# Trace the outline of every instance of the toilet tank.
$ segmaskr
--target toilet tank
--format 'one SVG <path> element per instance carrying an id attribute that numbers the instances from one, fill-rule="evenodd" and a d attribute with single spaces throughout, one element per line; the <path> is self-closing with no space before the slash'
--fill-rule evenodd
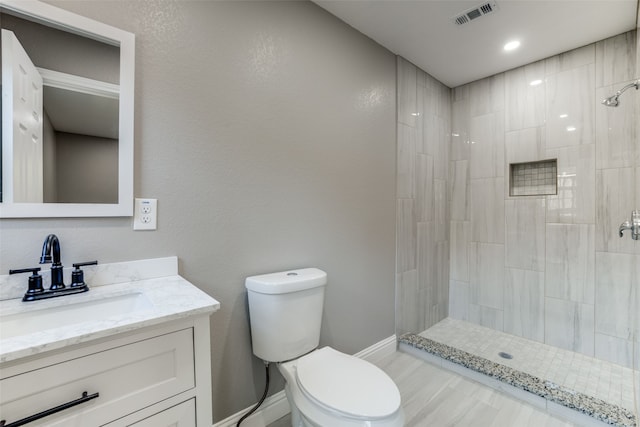
<path id="1" fill-rule="evenodd" d="M 262 360 L 270 362 L 280 362 L 294 359 L 316 348 L 319 343 L 324 297 L 324 291 L 327 280 L 326 272 L 315 268 L 300 269 L 249 277 L 244 281 L 248 294 L 253 353 Z"/>

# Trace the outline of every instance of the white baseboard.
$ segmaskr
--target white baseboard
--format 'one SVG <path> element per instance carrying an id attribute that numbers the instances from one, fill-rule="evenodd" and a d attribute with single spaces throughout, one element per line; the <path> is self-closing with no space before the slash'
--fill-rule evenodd
<path id="1" fill-rule="evenodd" d="M 397 340 L 396 335 L 392 335 L 355 354 L 354 356 L 361 358 L 370 362 L 376 364 L 383 358 L 392 354 L 396 352 L 397 348 Z"/>
<path id="2" fill-rule="evenodd" d="M 288 414 L 290 409 L 284 390 L 268 397 L 259 409 L 242 423 L 241 427 L 265 427 Z M 395 352 L 397 348 L 397 340 L 395 335 L 393 335 L 355 354 L 355 356 L 363 359 L 375 364 L 384 357 Z M 225 419 L 214 424 L 213 427 L 235 427 L 240 418 L 254 406 L 252 406 L 230 416 Z"/>

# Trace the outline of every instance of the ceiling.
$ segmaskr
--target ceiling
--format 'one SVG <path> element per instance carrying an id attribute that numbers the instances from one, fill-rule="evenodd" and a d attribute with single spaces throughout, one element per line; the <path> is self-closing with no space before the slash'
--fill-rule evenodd
<path id="1" fill-rule="evenodd" d="M 112 139 L 118 139 L 119 125 L 119 98 L 113 97 L 101 96 L 76 90 L 71 90 L 52 86 L 44 85 L 43 90 L 43 100 L 44 108 L 55 131 Z"/>
<path id="2" fill-rule="evenodd" d="M 449 87 L 454 87 L 604 39 L 637 28 L 638 0 L 475 0 L 313 0 L 320 6 L 388 49 L 412 62 Z M 468 10 L 487 3 L 498 6 L 492 12 L 460 25 L 455 24 L 455 17 Z M 516 51 L 506 52 L 502 47 L 510 40 L 519 40 L 522 44 Z"/>

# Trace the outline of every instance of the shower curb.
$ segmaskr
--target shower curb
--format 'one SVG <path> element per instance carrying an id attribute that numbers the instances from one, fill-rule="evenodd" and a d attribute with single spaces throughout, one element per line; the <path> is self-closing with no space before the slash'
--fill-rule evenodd
<path id="1" fill-rule="evenodd" d="M 578 412 L 605 424 L 620 427 L 637 427 L 634 414 L 629 410 L 603 400 L 570 389 L 526 373 L 418 335 L 410 332 L 398 338 L 401 348 L 405 346 L 436 356 L 444 361 L 457 365 L 532 394 L 543 399 L 546 404 L 539 404 L 526 397 L 522 399 L 539 406 L 545 406 L 549 409 L 549 404 L 554 405 L 555 412 L 562 412 L 561 416 L 573 417 L 565 411 L 557 411 L 559 405 Z M 522 397 L 520 392 L 517 397 Z"/>

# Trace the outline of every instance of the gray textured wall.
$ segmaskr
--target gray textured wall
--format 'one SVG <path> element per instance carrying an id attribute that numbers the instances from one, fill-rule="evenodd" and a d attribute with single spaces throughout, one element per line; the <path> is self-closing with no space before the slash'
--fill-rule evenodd
<path id="1" fill-rule="evenodd" d="M 52 4 L 136 33 L 135 196 L 158 198 L 158 231 L 133 232 L 131 218 L 33 220 L 2 220 L 0 224 L 0 272 L 35 265 L 45 234 L 56 233 L 61 239 L 63 264 L 97 258 L 102 263 L 178 255 L 181 275 L 222 302 L 222 309 L 212 317 L 212 346 L 214 419 L 221 419 L 255 402 L 263 385 L 263 367 L 251 354 L 244 278 L 250 275 L 312 265 L 327 270 L 329 277 L 321 343 L 352 354 L 394 333 L 395 183 L 395 56 L 310 2 L 100 1 L 51 1 Z M 282 390 L 282 379 L 276 378 L 274 391 Z"/>

